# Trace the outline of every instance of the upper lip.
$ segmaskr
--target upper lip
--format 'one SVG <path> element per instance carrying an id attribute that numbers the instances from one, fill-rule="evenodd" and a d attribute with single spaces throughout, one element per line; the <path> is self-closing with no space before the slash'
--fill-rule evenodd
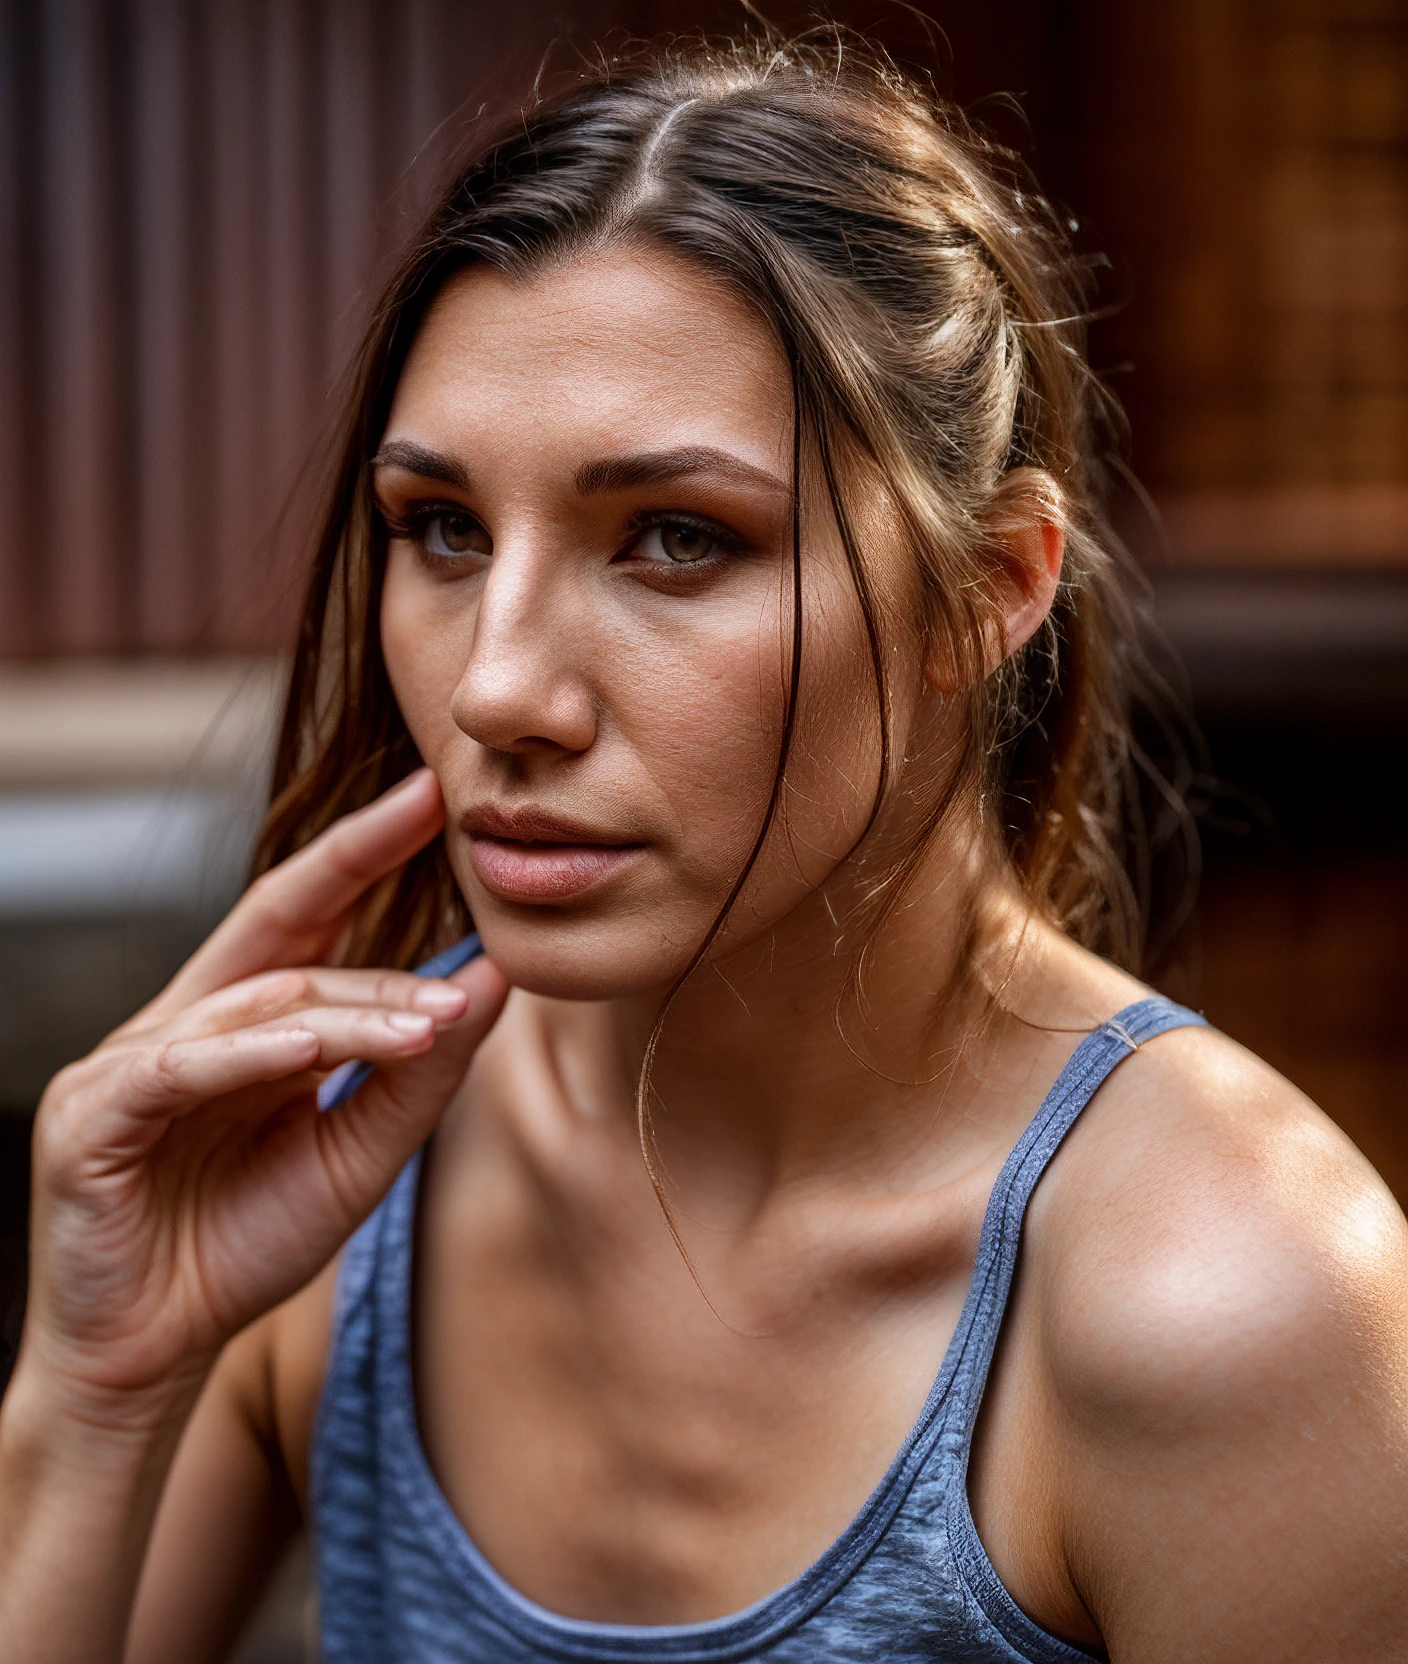
<path id="1" fill-rule="evenodd" d="M 638 841 L 532 805 L 502 806 L 491 802 L 470 807 L 460 818 L 460 826 L 467 834 L 524 842 L 545 842 L 569 844 L 616 845 L 634 844 Z"/>

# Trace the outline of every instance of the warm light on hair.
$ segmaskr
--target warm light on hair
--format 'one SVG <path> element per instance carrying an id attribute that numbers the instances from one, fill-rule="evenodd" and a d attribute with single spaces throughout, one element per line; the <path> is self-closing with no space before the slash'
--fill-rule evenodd
<path id="1" fill-rule="evenodd" d="M 1142 755 L 1131 737 L 1130 705 L 1150 688 L 1136 581 L 1103 513 L 1106 460 L 1119 415 L 1085 360 L 1088 270 L 1072 253 L 1065 225 L 1011 156 L 871 49 L 827 29 L 805 37 L 650 49 L 572 76 L 464 162 L 383 296 L 361 352 L 300 636 L 259 867 L 283 858 L 338 816 L 368 801 L 417 763 L 383 666 L 376 625 L 384 564 L 367 475 L 410 344 L 429 305 L 451 274 L 478 263 L 515 277 L 622 240 L 664 248 L 742 294 L 772 329 L 792 368 L 798 449 L 818 457 L 865 617 L 880 712 L 887 711 L 881 621 L 847 506 L 848 458 L 879 470 L 917 560 L 929 615 L 912 623 L 934 635 L 964 707 L 963 743 L 933 800 L 930 832 L 961 794 L 978 805 L 1034 907 L 1081 941 L 1132 967 L 1144 949 L 1147 830 L 1140 821 Z M 383 890 L 350 951 L 354 958 L 404 964 L 467 927 L 464 905 L 439 842 Z M 1050 519 L 1064 530 L 1066 562 L 1052 617 L 1036 638 L 993 670 L 990 652 L 1005 556 L 994 533 L 1015 516 Z M 794 551 L 792 683 L 767 829 L 777 815 L 795 715 L 804 563 L 800 533 Z M 923 846 L 875 885 L 887 900 L 900 894 Z M 1179 814 L 1177 793 L 1153 773 L 1155 792 Z M 894 773 L 887 744 L 880 793 Z"/>

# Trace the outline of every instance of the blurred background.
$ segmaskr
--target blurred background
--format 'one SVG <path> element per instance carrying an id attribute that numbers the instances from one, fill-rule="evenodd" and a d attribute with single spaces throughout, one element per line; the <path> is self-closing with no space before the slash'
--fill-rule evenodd
<path id="1" fill-rule="evenodd" d="M 476 0 L 0 0 L 0 1297 L 22 1276 L 29 1117 L 45 1080 L 147 997 L 237 894 L 261 795 L 283 651 L 296 617 L 299 534 L 336 383 L 384 271 L 476 110 L 518 99 L 548 51 L 557 65 L 613 34 L 742 27 L 742 7 L 708 0 L 522 0 L 510 9 Z M 1408 1201 L 1408 314 L 1408 0 L 931 0 L 923 8 L 845 0 L 831 14 L 879 37 L 1032 160 L 1048 192 L 1072 210 L 1082 251 L 1106 256 L 1092 355 L 1130 411 L 1135 476 L 1120 515 L 1153 583 L 1160 621 L 1182 654 L 1212 770 L 1199 907 L 1159 978 L 1319 1100 Z M 301 1658 L 298 1560 L 241 1655 L 247 1663 Z M 805 7 L 766 6 L 779 24 L 804 23 Z"/>

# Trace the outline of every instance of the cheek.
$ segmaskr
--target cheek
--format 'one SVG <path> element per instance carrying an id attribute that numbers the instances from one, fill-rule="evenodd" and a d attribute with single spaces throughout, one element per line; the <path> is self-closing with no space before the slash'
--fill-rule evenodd
<path id="1" fill-rule="evenodd" d="M 798 710 L 788 763 L 785 823 L 766 850 L 769 867 L 781 866 L 790 876 L 813 888 L 823 883 L 861 835 L 881 785 L 882 735 L 880 707 L 868 638 L 857 596 L 848 574 L 813 569 L 805 614 Z"/>
<path id="2" fill-rule="evenodd" d="M 620 698 L 617 709 L 639 712 L 639 729 L 627 737 L 654 789 L 667 799 L 676 829 L 676 868 L 691 889 L 718 906 L 749 858 L 774 788 L 787 689 L 791 631 L 780 627 L 784 614 L 776 596 L 736 627 L 640 661 L 636 684 Z M 773 924 L 831 876 L 865 827 L 880 781 L 880 717 L 867 641 L 852 585 L 844 572 L 834 579 L 812 573 L 805 602 L 800 701 L 790 749 L 781 811 L 729 922 L 734 941 Z"/>
<path id="3" fill-rule="evenodd" d="M 409 733 L 425 761 L 434 769 L 455 736 L 450 704 L 463 669 L 460 638 L 463 623 L 426 602 L 422 587 L 404 570 L 405 562 L 394 549 L 389 558 L 380 611 L 381 646 L 391 685 Z"/>
<path id="4" fill-rule="evenodd" d="M 662 805 L 676 851 L 690 878 L 711 891 L 731 886 L 750 851 L 767 806 L 776 768 L 785 690 L 776 601 L 770 599 L 723 609 L 710 627 L 663 636 L 644 651 L 622 656 L 612 676 L 609 703 L 625 744 Z"/>

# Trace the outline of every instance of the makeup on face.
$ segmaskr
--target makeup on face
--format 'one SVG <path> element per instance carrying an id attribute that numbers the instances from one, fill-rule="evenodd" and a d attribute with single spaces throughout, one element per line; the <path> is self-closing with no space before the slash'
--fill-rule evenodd
<path id="1" fill-rule="evenodd" d="M 608 848 L 601 846 L 526 844 L 483 838 L 470 841 L 470 857 L 477 877 L 492 894 L 505 901 L 551 903 L 574 899 L 620 871 L 637 857 L 640 848 Z"/>
<path id="2" fill-rule="evenodd" d="M 584 260 L 525 286 L 480 269 L 448 286 L 426 318 L 401 377 L 377 457 L 377 499 L 389 536 L 379 624 L 389 679 L 416 750 L 443 783 L 450 864 L 509 982 L 532 993 L 572 999 L 670 986 L 749 862 L 775 783 L 788 688 L 794 586 L 792 401 L 788 363 L 763 324 L 731 295 L 687 270 L 621 253 Z M 789 915 L 845 855 L 866 820 L 878 765 L 871 666 L 845 552 L 820 502 L 808 517 L 807 696 L 789 767 L 787 819 L 754 866 L 729 946 Z"/>
<path id="3" fill-rule="evenodd" d="M 644 844 L 529 806 L 505 807 L 487 804 L 468 811 L 459 821 L 468 838 L 470 859 L 479 882 L 497 898 L 511 902 L 551 904 L 579 897 L 633 864 L 644 850 Z"/>

